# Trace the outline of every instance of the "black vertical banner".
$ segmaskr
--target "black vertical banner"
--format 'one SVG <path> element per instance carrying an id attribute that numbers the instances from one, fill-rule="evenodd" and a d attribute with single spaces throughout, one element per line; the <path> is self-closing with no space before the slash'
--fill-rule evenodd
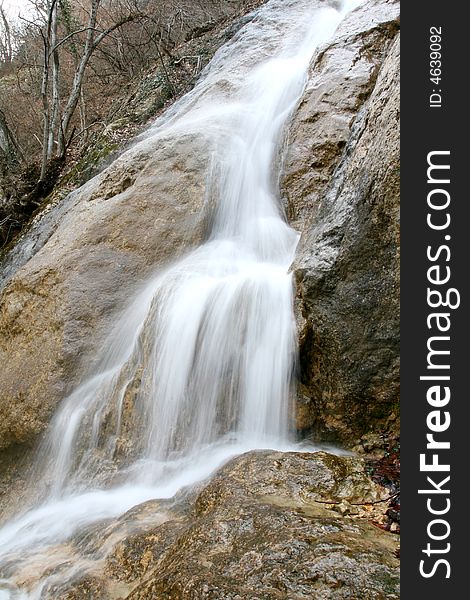
<path id="1" fill-rule="evenodd" d="M 401 208 L 402 231 L 401 246 L 402 391 L 401 412 L 402 442 L 402 524 L 401 532 L 402 586 L 401 595 L 404 600 L 423 598 L 427 600 L 465 597 L 469 570 L 466 543 L 469 532 L 469 473 L 467 458 L 469 397 L 464 381 L 470 370 L 468 345 L 470 254 L 467 241 L 470 237 L 467 217 L 470 198 L 464 183 L 470 172 L 467 165 L 468 103 L 465 99 L 469 72 L 466 24 L 456 5 L 449 2 L 430 0 L 422 4 L 403 2 L 401 6 L 402 29 L 401 52 L 401 143 L 402 165 Z"/>

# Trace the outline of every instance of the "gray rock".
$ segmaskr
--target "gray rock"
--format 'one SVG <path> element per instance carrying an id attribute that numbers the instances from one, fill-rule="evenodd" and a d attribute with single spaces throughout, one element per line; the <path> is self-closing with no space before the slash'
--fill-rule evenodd
<path id="1" fill-rule="evenodd" d="M 298 289 L 297 314 L 300 342 L 300 381 L 298 407 L 298 428 L 312 435 L 353 444 L 368 430 L 387 427 L 396 417 L 398 406 L 399 366 L 399 227 L 399 79 L 398 2 L 376 0 L 365 4 L 346 19 L 342 29 L 354 33 L 338 37 L 333 44 L 322 50 L 313 65 L 309 84 L 291 127 L 282 183 L 288 212 L 294 225 L 303 232 L 294 267 Z"/>
<path id="2" fill-rule="evenodd" d="M 208 199 L 205 171 L 210 144 L 202 137 L 181 134 L 172 138 L 144 141 L 118 158 L 110 167 L 78 191 L 67 213 L 61 216 L 60 224 L 44 245 L 9 281 L 2 292 L 0 310 L 0 359 L 2 366 L 0 381 L 0 450 L 14 443 L 31 442 L 45 427 L 57 403 L 72 387 L 91 353 L 98 348 L 119 310 L 126 305 L 137 284 L 156 269 L 200 241 L 205 232 L 205 204 Z"/>
<path id="3" fill-rule="evenodd" d="M 198 496 L 195 509 L 196 520 L 159 561 L 146 583 L 139 585 L 128 600 L 146 600 L 150 598 L 233 600 L 246 598 L 263 600 L 282 599 L 297 600 L 355 598 L 398 598 L 398 582 L 397 561 L 393 554 L 396 544 L 394 536 L 381 531 L 364 521 L 347 519 L 324 508 L 315 498 L 325 499 L 343 495 L 353 501 L 363 494 L 368 498 L 376 497 L 381 492 L 366 476 L 362 461 L 353 458 L 337 457 L 323 453 L 313 454 L 285 454 L 269 452 L 257 452 L 244 455 L 230 462 Z"/>
<path id="4" fill-rule="evenodd" d="M 367 477 L 362 459 L 334 456 L 326 453 L 304 454 L 264 451 L 247 453 L 230 461 L 199 493 L 189 499 L 190 508 L 168 511 L 166 521 L 152 529 L 122 538 L 107 558 L 104 573 L 87 576 L 59 595 L 64 600 L 119 597 L 129 600 L 201 600 L 320 600 L 359 599 L 394 600 L 399 598 L 397 547 L 397 537 L 371 525 L 367 519 L 349 515 L 352 510 L 341 510 L 351 502 L 368 501 L 382 497 L 386 492 Z M 160 509 L 150 503 L 120 519 L 130 527 L 131 518 Z M 341 500 L 339 512 L 329 510 L 329 506 L 321 501 Z"/>

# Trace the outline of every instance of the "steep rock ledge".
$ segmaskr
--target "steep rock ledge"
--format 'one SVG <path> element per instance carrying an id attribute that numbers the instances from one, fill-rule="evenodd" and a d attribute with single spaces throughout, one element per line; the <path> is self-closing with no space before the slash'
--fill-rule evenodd
<path id="1" fill-rule="evenodd" d="M 113 323 L 113 319 L 135 291 L 136 285 L 157 268 L 175 259 L 201 240 L 206 230 L 206 205 L 211 201 L 206 174 L 211 149 L 209 140 L 184 132 L 170 139 L 143 142 L 126 151 L 102 172 L 60 201 L 53 198 L 31 222 L 29 228 L 9 251 L 0 256 L 0 462 L 0 472 L 9 477 L 10 455 L 35 444 L 37 437 L 47 425 L 58 401 L 76 384 L 86 363 L 103 342 Z M 231 0 L 216 5 L 212 14 L 189 2 L 196 26 L 192 31 L 180 30 L 182 55 L 193 54 L 192 47 L 200 41 L 207 60 L 246 23 L 256 17 L 256 9 L 266 0 Z M 151 102 L 160 102 L 158 90 L 148 93 L 145 80 L 125 107 L 137 121 L 144 120 Z M 61 197 L 63 190 L 56 190 L 56 196 Z M 125 111 L 125 122 L 132 117 Z M 88 149 L 92 156 L 96 148 Z"/>
<path id="2" fill-rule="evenodd" d="M 371 523 L 376 517 L 374 510 L 386 510 L 386 503 L 368 504 L 387 497 L 387 491 L 372 482 L 366 474 L 364 462 L 359 458 L 335 456 L 324 452 L 312 454 L 259 451 L 245 454 L 234 459 L 219 471 L 211 482 L 201 485 L 200 489 L 171 506 L 151 502 L 131 510 L 104 534 L 111 537 L 120 530 L 128 532 L 106 558 L 105 565 L 76 581 L 71 587 L 49 590 L 62 600 L 74 600 L 119 598 L 129 600 L 241 600 L 249 599 L 269 600 L 284 599 L 295 600 L 365 598 L 372 600 L 395 600 L 399 598 L 399 575 L 396 554 L 399 538 L 378 528 Z M 145 527 L 146 518 L 156 520 L 160 510 L 161 522 L 151 527 Z M 90 536 L 85 531 L 80 539 L 90 545 Z"/>
<path id="3" fill-rule="evenodd" d="M 204 207 L 209 198 L 205 173 L 210 143 L 198 136 L 186 134 L 171 138 L 145 141 L 120 157 L 105 171 L 73 195 L 57 229 L 40 251 L 19 270 L 3 290 L 0 309 L 0 359 L 2 366 L 0 381 L 0 449 L 19 442 L 30 442 L 44 429 L 57 403 L 76 382 L 83 356 L 90 355 L 103 341 L 105 333 L 111 331 L 113 314 L 127 303 L 137 280 L 141 280 L 159 265 L 165 264 L 199 241 L 205 233 Z"/>
<path id="4" fill-rule="evenodd" d="M 297 313 L 300 342 L 300 380 L 297 408 L 297 428 L 315 437 L 353 444 L 369 429 L 395 428 L 398 408 L 399 364 L 398 220 L 399 214 L 399 73 L 398 1 L 374 0 L 363 5 L 344 21 L 333 44 L 323 49 L 314 61 L 307 89 L 291 126 L 282 182 L 283 192 L 291 221 L 302 233 L 294 268 L 298 288 Z"/>

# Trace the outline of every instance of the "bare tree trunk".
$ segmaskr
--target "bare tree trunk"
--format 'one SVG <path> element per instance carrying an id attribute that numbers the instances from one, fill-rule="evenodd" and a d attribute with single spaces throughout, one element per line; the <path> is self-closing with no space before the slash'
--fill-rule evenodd
<path id="1" fill-rule="evenodd" d="M 77 106 L 80 96 L 83 79 L 87 65 L 94 49 L 94 29 L 96 25 L 96 21 L 100 0 L 92 0 L 91 9 L 87 26 L 87 33 L 84 51 L 81 59 L 78 64 L 74 77 L 71 91 L 61 119 L 57 155 L 62 156 L 65 154 L 67 142 L 66 137 L 70 124 L 71 119 Z"/>
<path id="2" fill-rule="evenodd" d="M 48 87 L 49 74 L 48 55 L 48 45 L 45 37 L 43 34 L 44 52 L 44 56 L 43 73 L 41 87 L 42 113 L 43 113 L 43 128 L 42 151 L 42 156 L 40 176 L 40 180 L 43 180 L 45 177 L 48 159 L 48 149 L 49 129 L 50 125 L 49 114 Z"/>
<path id="3" fill-rule="evenodd" d="M 64 156 L 67 145 L 67 134 L 70 127 L 70 123 L 80 99 L 83 80 L 88 63 L 93 53 L 100 43 L 111 33 L 123 25 L 136 19 L 138 14 L 130 14 L 117 22 L 103 31 L 101 31 L 95 38 L 97 13 L 101 0 L 92 0 L 89 19 L 86 27 L 87 35 L 84 50 L 81 58 L 76 69 L 70 94 L 62 115 L 60 125 L 59 140 L 57 152 L 57 156 Z"/>
<path id="4" fill-rule="evenodd" d="M 2 39 L 0 39 L 0 60 L 6 66 L 10 65 L 12 61 L 13 55 L 11 32 L 10 25 L 3 8 L 0 4 L 0 20 L 3 26 L 3 30 Z"/>
<path id="5" fill-rule="evenodd" d="M 9 126 L 6 118 L 2 110 L 0 108 L 0 152 L 4 157 L 7 164 L 16 164 L 20 162 L 25 162 L 25 158 L 20 146 L 14 134 Z"/>
<path id="6" fill-rule="evenodd" d="M 38 27 L 43 43 L 43 59 L 41 85 L 41 95 L 43 130 L 40 181 L 44 181 L 48 163 L 54 155 L 59 158 L 64 158 L 72 136 L 68 136 L 72 120 L 79 103 L 83 129 L 86 130 L 86 108 L 82 86 L 88 64 L 95 50 L 106 37 L 124 24 L 134 20 L 141 15 L 134 4 L 135 13 L 130 12 L 104 30 L 99 29 L 97 22 L 98 12 L 103 0 L 90 0 L 87 22 L 84 26 L 72 31 L 71 22 L 67 17 L 68 3 L 57 0 L 45 0 L 45 12 L 46 26 Z M 72 44 L 75 67 L 72 84 L 63 110 L 61 105 L 60 88 L 61 75 L 60 48 L 68 42 Z M 78 53 L 73 40 L 76 35 L 86 33 L 84 45 Z M 59 15 L 64 22 L 65 35 L 58 41 L 59 23 Z"/>
<path id="7" fill-rule="evenodd" d="M 82 132 L 83 130 L 84 134 L 81 143 L 82 148 L 86 144 L 88 139 L 87 122 L 87 109 L 86 105 L 84 92 L 82 87 L 80 94 L 79 115 L 80 113 L 80 127 Z"/>
<path id="8" fill-rule="evenodd" d="M 50 123 L 47 152 L 47 160 L 50 160 L 52 156 L 54 148 L 54 144 L 57 134 L 58 123 L 60 111 L 60 65 L 58 48 L 56 47 L 57 41 L 57 22 L 58 18 L 57 11 L 57 5 L 53 7 L 51 32 L 52 72 L 52 111 Z"/>
<path id="9" fill-rule="evenodd" d="M 41 94 L 43 118 L 42 162 L 41 160 L 40 182 L 44 180 L 46 175 L 47 165 L 49 159 L 48 150 L 50 129 L 51 131 L 49 92 L 49 65 L 51 45 L 52 29 L 56 27 L 57 15 L 56 6 L 57 0 L 52 0 L 48 7 L 46 32 L 41 31 L 44 55 L 43 62 L 43 72 L 41 86 Z"/>

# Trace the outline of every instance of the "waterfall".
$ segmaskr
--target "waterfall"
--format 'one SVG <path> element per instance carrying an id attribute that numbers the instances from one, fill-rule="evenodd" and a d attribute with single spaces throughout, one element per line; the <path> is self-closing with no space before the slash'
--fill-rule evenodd
<path id="1" fill-rule="evenodd" d="M 285 221 L 278 197 L 276 169 L 283 129 L 302 93 L 310 61 L 317 46 L 330 37 L 347 11 L 360 2 L 345 2 L 340 9 L 307 0 L 271 0 L 258 11 L 256 17 L 216 54 L 197 86 L 149 130 L 148 136 L 163 138 L 184 132 L 208 136 L 215 151 L 207 172 L 212 173 L 211 188 L 216 200 L 207 241 L 175 263 L 155 274 L 122 314 L 82 384 L 60 405 L 38 454 L 31 484 L 36 493 L 36 501 L 0 529 L 0 599 L 47 598 L 50 582 L 65 581 L 87 568 L 90 558 L 58 559 L 51 557 L 60 545 L 88 526 L 118 517 L 133 506 L 154 498 L 172 498 L 180 489 L 205 478 L 228 458 L 246 450 L 258 448 L 292 449 L 290 414 L 296 346 L 291 266 L 299 236 Z M 51 575 L 43 574 L 51 564 L 59 565 Z"/>

